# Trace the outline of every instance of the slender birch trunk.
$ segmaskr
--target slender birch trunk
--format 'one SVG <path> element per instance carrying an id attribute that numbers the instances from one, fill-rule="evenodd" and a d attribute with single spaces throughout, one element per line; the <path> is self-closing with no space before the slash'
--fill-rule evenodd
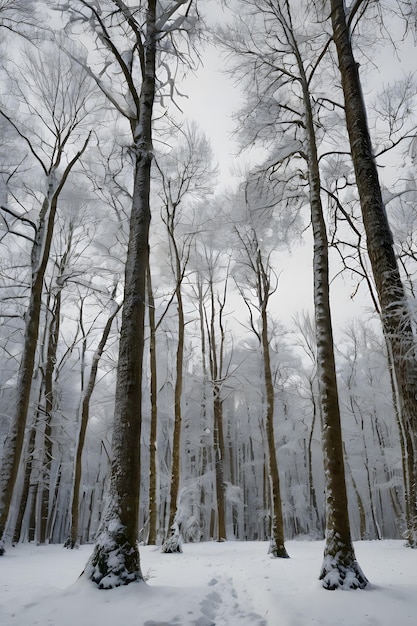
<path id="1" fill-rule="evenodd" d="M 61 318 L 61 304 L 62 292 L 60 289 L 55 297 L 55 299 L 51 313 L 51 319 L 49 328 L 45 371 L 44 374 L 44 390 L 45 412 L 44 419 L 45 423 L 43 436 L 44 440 L 43 459 L 41 475 L 38 485 L 38 494 L 41 500 L 40 507 L 39 534 L 39 543 L 44 544 L 48 540 L 47 533 L 48 521 L 50 510 L 51 471 L 53 456 L 52 425 L 52 414 L 54 407 L 54 398 L 53 375 L 55 367 Z"/>

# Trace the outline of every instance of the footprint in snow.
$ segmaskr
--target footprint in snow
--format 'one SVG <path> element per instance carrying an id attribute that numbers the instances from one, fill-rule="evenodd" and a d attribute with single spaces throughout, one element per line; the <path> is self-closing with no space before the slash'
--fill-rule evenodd
<path id="1" fill-rule="evenodd" d="M 200 603 L 202 616 L 194 622 L 194 626 L 229 626 L 231 619 L 240 626 L 267 626 L 266 620 L 260 615 L 253 612 L 247 612 L 239 603 L 238 595 L 234 587 L 232 578 L 221 579 L 213 578 L 209 581 L 208 586 L 215 587 Z"/>

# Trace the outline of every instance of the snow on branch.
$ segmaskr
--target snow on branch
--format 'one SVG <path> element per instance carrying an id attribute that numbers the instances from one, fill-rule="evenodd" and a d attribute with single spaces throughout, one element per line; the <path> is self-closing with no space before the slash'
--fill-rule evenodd
<path id="1" fill-rule="evenodd" d="M 270 169 L 303 150 L 303 143 L 299 140 L 294 140 L 278 149 L 277 152 L 274 152 L 272 157 L 261 165 L 259 169 L 263 171 L 267 169 Z"/>

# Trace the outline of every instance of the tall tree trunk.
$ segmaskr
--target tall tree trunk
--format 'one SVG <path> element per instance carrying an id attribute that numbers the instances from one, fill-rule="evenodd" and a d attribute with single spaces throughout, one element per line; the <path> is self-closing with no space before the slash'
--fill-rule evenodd
<path id="1" fill-rule="evenodd" d="M 385 339 L 392 359 L 398 393 L 399 407 L 399 415 L 406 438 L 405 451 L 407 455 L 405 483 L 408 515 L 407 524 L 408 542 L 411 547 L 417 548 L 417 362 L 415 341 L 404 289 L 401 279 L 393 247 L 393 240 L 382 197 L 377 168 L 372 148 L 358 68 L 352 50 L 350 30 L 345 11 L 344 0 L 330 0 L 333 37 L 336 46 L 344 96 L 346 121 L 367 242 L 367 247 L 380 304 L 381 316 Z"/>
<path id="2" fill-rule="evenodd" d="M 178 256 L 176 260 L 177 270 L 177 285 L 176 290 L 178 318 L 178 339 L 176 355 L 176 364 L 174 394 L 174 425 L 171 467 L 170 503 L 168 523 L 167 536 L 162 547 L 164 553 L 182 552 L 179 523 L 176 517 L 178 504 L 181 468 L 181 457 L 182 401 L 183 371 L 185 328 L 184 313 L 181 289 L 180 275 L 182 277 L 182 272 L 179 267 L 179 259 Z"/>
<path id="3" fill-rule="evenodd" d="M 310 203 L 314 248 L 313 264 L 314 280 L 314 301 L 317 353 L 318 379 L 322 418 L 322 441 L 324 457 L 326 500 L 326 530 L 324 558 L 320 574 L 323 587 L 331 590 L 341 588 L 365 588 L 368 582 L 356 560 L 350 532 L 340 413 L 336 375 L 329 293 L 328 243 L 320 192 L 320 175 L 312 109 L 308 85 L 301 57 L 296 53 L 302 88 L 305 119 Z M 297 45 L 294 38 L 294 50 L 297 51 Z"/>
<path id="4" fill-rule="evenodd" d="M 285 558 L 289 557 L 284 544 L 284 526 L 280 488 L 280 482 L 276 450 L 274 427 L 275 405 L 275 393 L 271 368 L 268 326 L 267 308 L 270 292 L 270 281 L 264 266 L 258 249 L 256 262 L 259 302 L 261 317 L 261 337 L 262 355 L 266 396 L 266 414 L 265 418 L 268 449 L 268 460 L 271 494 L 271 535 L 269 552 L 273 557 Z"/>
<path id="5" fill-rule="evenodd" d="M 222 317 L 225 299 L 224 298 L 218 313 L 220 332 L 220 344 L 218 349 L 216 340 L 215 319 L 216 314 L 215 309 L 214 286 L 212 277 L 211 275 L 210 282 L 211 316 L 208 331 L 210 355 L 210 368 L 213 399 L 213 446 L 216 492 L 217 516 L 217 541 L 223 541 L 227 539 L 226 532 L 225 490 L 224 473 L 225 451 L 223 420 L 223 402 L 221 396 L 221 388 L 220 381 L 223 375 L 223 364 L 224 334 Z"/>
<path id="6" fill-rule="evenodd" d="M 142 377 L 145 334 L 144 330 L 146 291 L 146 271 L 149 260 L 149 229 L 151 216 L 149 203 L 152 155 L 152 115 L 155 92 L 155 64 L 156 42 L 155 32 L 156 12 L 156 0 L 149 0 L 147 4 L 146 31 L 146 45 L 144 49 L 143 83 L 141 87 L 139 116 L 132 128 L 135 145 L 135 164 L 133 193 L 128 247 L 125 271 L 124 301 L 120 337 L 116 387 L 114 425 L 112 444 L 113 455 L 107 506 L 96 540 L 93 552 L 83 573 L 103 589 L 124 585 L 143 580 L 138 547 L 138 518 L 140 479 L 140 442 L 142 415 Z"/>
<path id="7" fill-rule="evenodd" d="M 224 461 L 225 453 L 223 425 L 223 402 L 221 398 L 221 389 L 219 384 L 213 384 L 213 411 L 214 427 L 213 432 L 215 476 L 216 490 L 217 514 L 217 541 L 227 541 L 226 531 L 225 502 Z"/>
<path id="8" fill-rule="evenodd" d="M 35 450 L 36 431 L 35 424 L 30 429 L 27 446 L 26 458 L 24 466 L 24 476 L 22 490 L 19 503 L 18 512 L 13 534 L 13 543 L 17 543 L 23 539 L 22 533 L 23 529 L 23 524 L 25 513 L 29 499 L 30 487 L 30 482 L 32 471 L 34 448 Z"/>
<path id="9" fill-rule="evenodd" d="M 158 417 L 157 394 L 157 374 L 156 341 L 155 306 L 153 293 L 150 267 L 148 264 L 147 273 L 147 282 L 148 310 L 150 334 L 150 392 L 151 416 L 149 454 L 149 530 L 147 543 L 151 545 L 155 545 L 157 540 L 158 522 L 158 513 L 157 490 L 158 481 L 157 470 L 157 429 Z"/>
<path id="10" fill-rule="evenodd" d="M 204 306 L 203 279 L 201 275 L 197 273 L 197 289 L 200 333 L 201 355 L 202 381 L 202 397 L 200 405 L 201 411 L 201 426 L 202 432 L 206 433 L 207 423 L 207 385 L 208 381 L 207 364 L 206 344 L 205 321 Z M 207 436 L 202 436 L 200 440 L 201 441 L 200 452 L 200 464 L 201 468 L 200 475 L 205 477 L 208 464 L 208 451 L 211 447 L 207 440 Z M 200 528 L 205 529 L 207 525 L 205 522 L 206 484 L 206 480 L 201 480 L 200 503 Z"/>
<path id="11" fill-rule="evenodd" d="M 53 456 L 52 425 L 52 414 L 54 407 L 53 375 L 55 367 L 61 317 L 60 313 L 61 309 L 61 302 L 62 292 L 60 289 L 56 294 L 51 314 L 51 319 L 48 333 L 46 363 L 44 375 L 45 409 L 44 442 L 42 472 L 41 480 L 38 484 L 41 499 L 40 508 L 40 517 L 39 540 L 40 544 L 46 543 L 47 539 L 47 530 L 49 513 L 51 481 L 50 481 Z M 64 257 L 62 268 L 65 268 L 65 259 Z"/>
<path id="12" fill-rule="evenodd" d="M 26 325 L 23 349 L 16 391 L 16 407 L 9 433 L 5 442 L 3 462 L 0 477 L 0 554 L 4 553 L 4 533 L 12 499 L 20 462 L 28 411 L 36 351 L 39 332 L 39 324 L 42 300 L 43 282 L 49 255 L 57 203 L 51 204 L 53 189 L 51 184 L 48 194 L 44 200 L 39 218 L 38 229 L 32 252 L 32 281 L 28 307 L 26 313 Z"/>

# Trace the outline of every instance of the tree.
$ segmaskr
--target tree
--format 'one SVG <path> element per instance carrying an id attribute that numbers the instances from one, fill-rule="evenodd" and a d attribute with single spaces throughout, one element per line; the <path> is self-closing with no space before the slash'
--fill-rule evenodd
<path id="1" fill-rule="evenodd" d="M 25 315 L 25 336 L 16 389 L 16 405 L 5 446 L 0 477 L 0 554 L 4 552 L 4 535 L 19 467 L 27 418 L 38 339 L 44 279 L 49 259 L 56 214 L 61 193 L 72 170 L 87 148 L 90 135 L 83 127 L 88 111 L 91 93 L 91 84 L 86 74 L 74 72 L 74 66 L 67 58 L 60 55 L 54 57 L 54 61 L 47 62 L 48 48 L 35 54 L 27 52 L 27 63 L 19 71 L 21 83 L 15 83 L 16 89 L 15 96 L 22 105 L 24 120 L 17 120 L 3 105 L 0 114 L 9 123 L 15 134 L 16 140 L 21 141 L 27 150 L 27 156 L 43 178 L 43 189 L 37 189 L 33 196 L 44 193 L 36 223 L 17 213 L 7 205 L 2 207 L 2 211 L 31 226 L 34 231 L 31 252 L 31 273 L 28 303 Z M 23 207 L 29 203 L 30 197 L 22 198 Z M 25 124 L 30 119 L 29 127 L 34 129 L 32 134 Z M 78 142 L 79 150 L 74 152 Z"/>
<path id="2" fill-rule="evenodd" d="M 213 446 L 215 485 L 215 495 L 217 507 L 217 541 L 223 541 L 227 540 L 226 523 L 226 510 L 225 455 L 224 412 L 224 397 L 223 386 L 229 375 L 228 369 L 225 365 L 225 336 L 224 313 L 228 288 L 228 282 L 229 268 L 227 268 L 222 293 L 216 292 L 215 275 L 220 265 L 220 252 L 213 253 L 205 248 L 204 252 L 206 263 L 206 288 L 209 305 L 204 304 L 204 298 L 201 303 L 203 319 L 205 323 L 205 331 L 202 335 L 202 343 L 207 338 L 207 347 L 209 379 L 212 392 L 213 420 Z M 206 348 L 204 345 L 202 357 L 205 357 Z M 204 363 L 205 374 L 207 375 L 207 367 Z"/>
<path id="3" fill-rule="evenodd" d="M 36 3 L 32 0 L 2 0 L 0 7 L 0 28 L 18 34 L 31 42 L 36 35 L 36 31 L 40 26 L 40 21 L 34 19 L 36 12 Z"/>
<path id="4" fill-rule="evenodd" d="M 149 259 L 149 245 L 151 164 L 153 159 L 153 113 L 156 90 L 163 78 L 157 78 L 157 69 L 168 71 L 168 85 L 173 86 L 168 63 L 176 51 L 173 40 L 178 27 L 185 33 L 191 26 L 191 1 L 182 13 L 185 4 L 183 0 L 161 5 L 154 0 L 131 5 L 121 1 L 97 3 L 82 1 L 63 6 L 69 11 L 72 24 L 79 22 L 94 39 L 103 71 L 92 76 L 114 107 L 129 123 L 133 145 L 134 174 L 128 248 L 125 270 L 124 300 L 120 336 L 112 446 L 113 454 L 107 508 L 97 537 L 92 555 L 83 573 L 101 588 L 106 589 L 143 580 L 137 543 L 140 475 L 140 449 L 143 357 L 146 292 L 146 275 Z"/>
<path id="5" fill-rule="evenodd" d="M 243 274 L 239 288 L 249 312 L 251 328 L 258 340 L 262 356 L 263 372 L 263 379 L 265 390 L 265 423 L 268 451 L 267 455 L 271 497 L 271 532 L 269 553 L 274 557 L 289 558 L 284 543 L 284 529 L 274 423 L 275 415 L 275 398 L 274 379 L 271 364 L 271 353 L 270 344 L 271 340 L 270 323 L 268 316 L 268 305 L 278 286 L 278 280 L 271 266 L 271 255 L 273 251 L 273 244 L 268 236 L 268 231 L 275 231 L 268 219 L 266 224 L 254 216 L 263 214 L 263 210 L 270 202 L 267 183 L 263 184 L 255 176 L 255 180 L 250 180 L 245 184 L 244 197 L 240 201 L 246 209 L 246 220 L 236 226 L 236 232 L 241 248 Z M 247 293 L 248 289 L 255 294 L 255 304 Z M 258 312 L 259 320 L 254 319 L 253 307 Z M 266 250 L 269 243 L 270 251 Z"/>
<path id="6" fill-rule="evenodd" d="M 178 321 L 174 397 L 174 428 L 172 450 L 170 507 L 168 523 L 168 534 L 162 548 L 164 552 L 181 551 L 179 521 L 177 515 L 181 471 L 180 462 L 182 418 L 182 399 L 185 335 L 185 316 L 182 284 L 186 275 L 191 246 L 200 225 L 192 218 L 197 209 L 189 200 L 202 203 L 204 196 L 208 195 L 215 171 L 211 164 L 212 160 L 211 148 L 206 137 L 198 131 L 196 124 L 181 130 L 181 139 L 170 154 L 158 161 L 158 169 L 162 185 L 160 196 L 162 204 L 161 218 L 166 227 L 169 245 L 171 266 L 174 279 Z M 187 202 L 191 215 L 191 219 L 185 216 Z"/>
<path id="7" fill-rule="evenodd" d="M 333 39 L 336 47 L 344 98 L 346 122 L 367 241 L 367 248 L 380 304 L 382 325 L 395 377 L 395 385 L 398 396 L 399 416 L 405 442 L 406 465 L 405 484 L 408 514 L 407 540 L 410 547 L 417 548 L 417 360 L 415 341 L 410 315 L 393 245 L 393 239 L 382 196 L 378 173 L 367 121 L 367 113 L 362 91 L 359 69 L 353 52 L 351 26 L 357 11 L 362 8 L 363 2 L 355 2 L 348 14 L 343 0 L 330 0 Z"/>
<path id="8" fill-rule="evenodd" d="M 296 345 L 300 347 L 307 358 L 307 362 L 302 369 L 300 384 L 297 387 L 297 392 L 304 398 L 303 388 L 304 378 L 306 388 L 305 397 L 311 408 L 312 416 L 311 425 L 309 429 L 308 442 L 306 449 L 306 460 L 308 471 L 308 484 L 309 506 L 311 510 L 313 527 L 313 532 L 322 538 L 324 527 L 324 522 L 321 510 L 319 511 L 318 500 L 313 478 L 313 444 L 315 431 L 318 423 L 321 430 L 321 423 L 320 404 L 318 395 L 317 366 L 317 350 L 316 346 L 314 322 L 309 314 L 304 311 L 300 314 L 297 314 L 294 319 Z"/>
<path id="9" fill-rule="evenodd" d="M 275 178 L 280 165 L 296 154 L 305 160 L 307 168 L 306 176 L 314 246 L 313 259 L 314 302 L 319 392 L 322 415 L 322 442 L 325 461 L 326 501 L 326 542 L 320 578 L 325 589 L 349 588 L 364 588 L 368 583 L 356 560 L 350 533 L 343 453 L 343 448 L 335 364 L 329 290 L 328 240 L 322 205 L 318 148 L 315 124 L 315 102 L 312 96 L 313 85 L 322 55 L 328 44 L 322 41 L 320 32 L 308 31 L 305 12 L 295 15 L 288 3 L 269 0 L 257 0 L 254 8 L 260 12 L 264 27 L 263 32 L 240 24 L 240 29 L 233 32 L 229 49 L 238 51 L 241 58 L 252 59 L 255 81 L 252 100 L 247 108 L 248 127 L 252 138 L 260 137 L 265 140 L 272 128 L 281 128 L 281 138 L 285 141 L 287 132 L 293 132 L 292 142 L 287 140 L 280 152 L 273 145 L 268 161 L 262 168 Z M 261 113 L 258 124 L 256 114 L 259 106 Z M 316 51 L 315 62 L 311 61 L 312 51 Z M 274 122 L 273 112 L 281 114 Z M 266 92 L 266 104 L 261 96 L 262 92 Z"/>
<path id="10" fill-rule="evenodd" d="M 149 264 L 148 263 L 147 276 L 147 298 L 149 322 L 149 353 L 150 387 L 151 418 L 150 437 L 149 480 L 149 530 L 147 543 L 151 545 L 156 544 L 158 527 L 158 513 L 157 490 L 158 479 L 157 468 L 157 435 L 158 417 L 157 394 L 157 366 L 156 343 L 156 333 L 155 302 L 152 285 L 152 278 Z"/>
<path id="11" fill-rule="evenodd" d="M 79 535 L 79 516 L 80 490 L 82 471 L 82 457 L 90 410 L 90 403 L 92 395 L 94 391 L 98 370 L 100 360 L 102 356 L 114 321 L 123 303 L 116 303 L 115 298 L 117 289 L 117 285 L 115 285 L 112 296 L 111 305 L 111 309 L 96 349 L 93 356 L 88 379 L 86 387 L 82 394 L 81 404 L 79 414 L 79 429 L 76 444 L 76 450 L 74 468 L 74 478 L 72 487 L 70 535 L 65 544 L 65 547 L 73 548 L 78 545 Z"/>

